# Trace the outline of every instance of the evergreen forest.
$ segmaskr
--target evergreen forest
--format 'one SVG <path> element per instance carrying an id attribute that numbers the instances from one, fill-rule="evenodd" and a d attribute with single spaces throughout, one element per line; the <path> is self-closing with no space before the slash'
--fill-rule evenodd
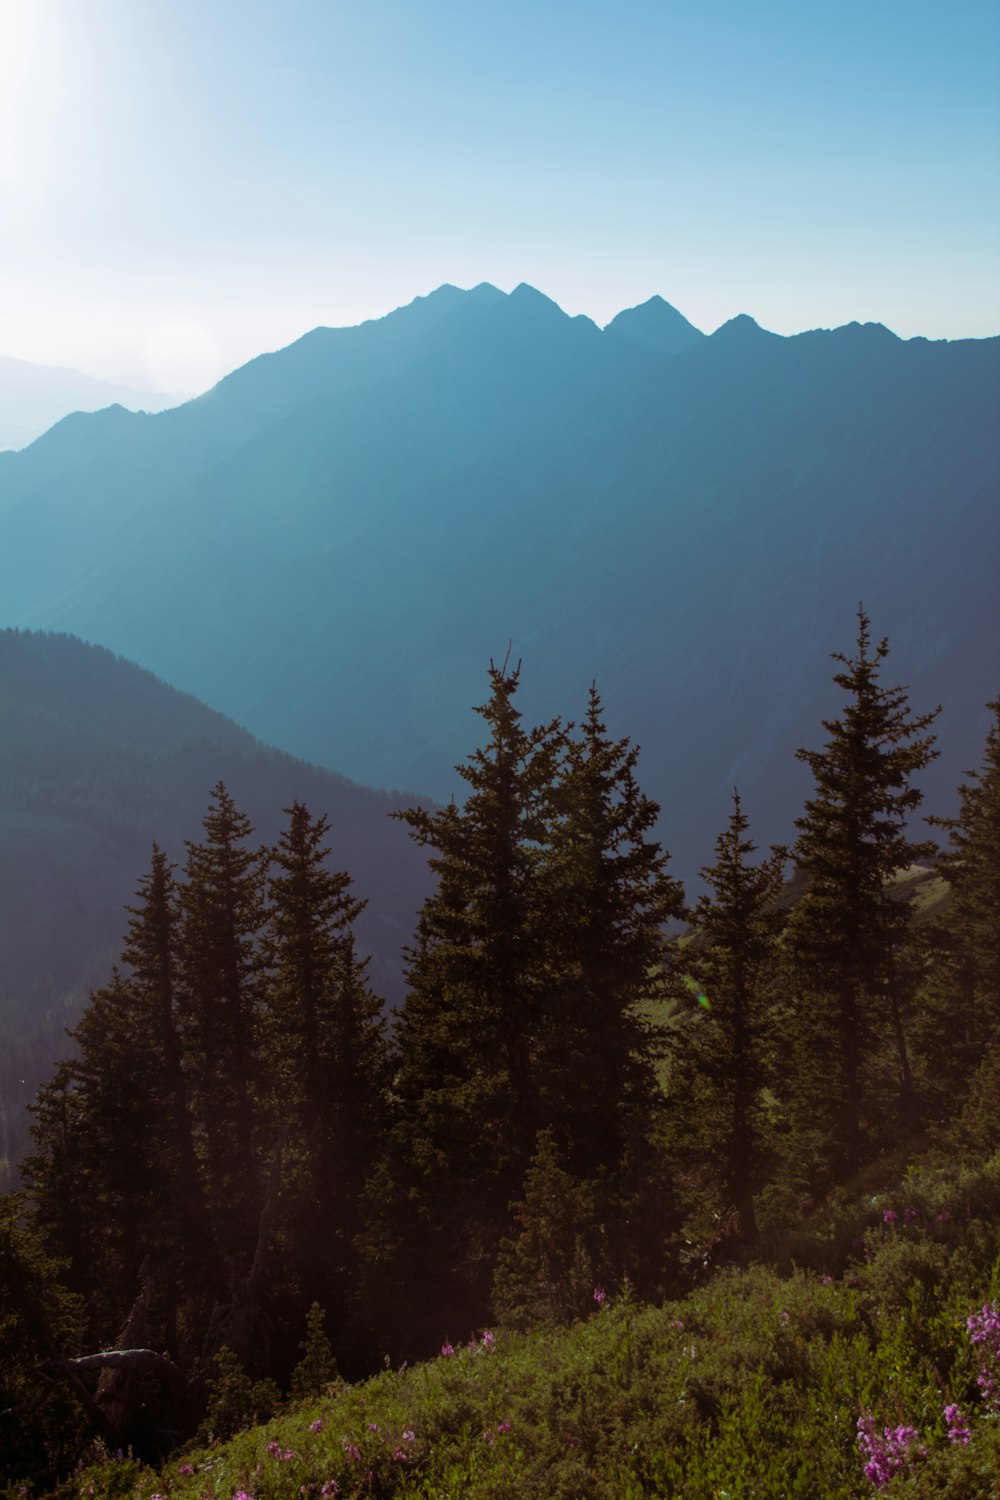
<path id="1" fill-rule="evenodd" d="M 721 806 L 698 892 L 685 891 L 657 834 L 661 809 L 642 791 L 639 748 L 610 734 L 596 684 L 573 722 L 528 723 L 519 708 L 520 663 L 490 664 L 478 747 L 461 767 L 463 801 L 387 808 L 401 845 L 422 850 L 431 879 L 405 954 L 404 1000 L 388 1015 L 356 932 L 368 895 L 343 867 L 327 810 L 293 800 L 266 844 L 223 779 L 178 864 L 155 842 L 128 909 L 117 966 L 91 999 L 35 1103 L 21 1190 L 0 1200 L 0 1496 L 288 1500 L 297 1495 L 436 1497 L 846 1497 L 888 1493 L 986 1498 L 1000 1487 L 1000 703 L 988 704 L 982 761 L 962 775 L 954 817 L 923 807 L 920 777 L 935 758 L 939 710 L 896 686 L 889 647 L 860 608 L 854 642 L 834 659 L 835 713 L 796 751 L 812 783 L 790 847 L 766 847 L 738 787 Z"/>

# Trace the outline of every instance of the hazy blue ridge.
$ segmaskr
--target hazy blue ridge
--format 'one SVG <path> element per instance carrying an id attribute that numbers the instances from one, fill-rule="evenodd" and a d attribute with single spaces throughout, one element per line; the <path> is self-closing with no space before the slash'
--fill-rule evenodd
<path id="1" fill-rule="evenodd" d="M 148 865 L 153 839 L 182 865 L 185 838 L 198 840 L 211 786 L 221 778 L 255 825 L 258 842 L 275 843 L 285 810 L 296 798 L 331 819 L 331 863 L 351 871 L 357 894 L 369 902 L 357 925 L 359 949 L 372 955 L 370 974 L 376 991 L 395 1004 L 402 999 L 403 946 L 410 940 L 416 911 L 428 887 L 424 858 L 389 814 L 416 801 L 413 796 L 373 791 L 269 748 L 233 722 L 126 660 L 71 637 L 0 630 L 0 1157 L 17 1154 L 25 1139 L 24 1107 L 68 1047 L 62 1028 L 78 1019 L 89 985 L 104 981 L 123 938 L 128 903 Z"/>
<path id="2" fill-rule="evenodd" d="M 925 778 L 932 807 L 950 807 L 960 770 L 974 761 L 999 676 L 1000 442 L 994 417 L 1000 394 L 1000 341 L 905 342 L 875 323 L 780 337 L 739 316 L 707 338 L 658 299 L 621 314 L 603 331 L 523 285 L 508 296 L 484 285 L 466 293 L 449 286 L 358 329 L 322 329 L 233 373 L 202 398 L 155 417 L 113 411 L 71 419 L 0 467 L 0 623 L 77 632 L 143 662 L 284 748 L 373 785 L 409 785 L 441 798 L 461 789 L 453 767 L 476 742 L 487 660 L 508 650 L 525 659 L 521 702 L 528 716 L 575 715 L 596 676 L 614 729 L 642 743 L 641 781 L 664 805 L 662 830 L 681 874 L 699 869 L 737 783 L 761 838 L 788 837 L 808 784 L 793 749 L 818 743 L 835 700 L 827 654 L 850 646 L 859 599 L 894 645 L 890 668 L 920 710 L 943 701 L 942 756 Z"/>

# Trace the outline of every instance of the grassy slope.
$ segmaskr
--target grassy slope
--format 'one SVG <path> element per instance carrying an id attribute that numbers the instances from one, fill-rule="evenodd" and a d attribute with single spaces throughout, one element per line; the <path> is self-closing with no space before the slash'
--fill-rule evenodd
<path id="1" fill-rule="evenodd" d="M 479 1337 L 474 1347 L 324 1395 L 224 1444 L 174 1457 L 160 1475 L 118 1462 L 79 1475 L 61 1495 L 150 1497 L 288 1500 L 301 1494 L 492 1500 L 627 1500 L 640 1496 L 683 1496 L 695 1500 L 795 1497 L 823 1500 L 872 1495 L 857 1448 L 855 1425 L 860 1412 L 873 1412 L 880 1426 L 915 1425 L 927 1455 L 892 1482 L 892 1492 L 974 1499 L 1000 1493 L 1000 1422 L 977 1406 L 976 1365 L 964 1319 L 1000 1290 L 1000 1152 L 983 1166 L 913 1169 L 896 1192 L 846 1207 L 788 1248 L 800 1264 L 785 1277 L 761 1266 L 725 1271 L 681 1302 L 659 1308 L 633 1306 L 621 1296 L 575 1327 L 520 1335 L 499 1330 L 492 1348 Z M 973 1432 L 969 1447 L 949 1447 L 942 1407 L 958 1401 Z M 882 1221 L 887 1206 L 898 1212 L 898 1224 Z"/>

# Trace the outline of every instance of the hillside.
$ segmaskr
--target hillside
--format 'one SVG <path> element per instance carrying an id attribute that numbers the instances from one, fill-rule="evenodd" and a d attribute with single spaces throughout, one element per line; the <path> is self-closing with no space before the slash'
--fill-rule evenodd
<path id="1" fill-rule="evenodd" d="M 524 657 L 524 711 L 578 716 L 592 676 L 603 689 L 611 727 L 644 745 L 644 784 L 664 804 L 663 833 L 680 874 L 692 876 L 721 823 L 734 782 L 766 836 L 786 839 L 807 783 L 790 750 L 811 742 L 833 699 L 816 665 L 845 642 L 859 598 L 893 641 L 899 676 L 920 708 L 944 701 L 941 759 L 926 777 L 930 805 L 948 811 L 956 767 L 974 759 L 999 671 L 1000 439 L 993 419 L 1000 393 L 1000 341 L 904 342 L 877 324 L 777 337 L 740 316 L 706 338 L 659 298 L 619 316 L 603 331 L 524 285 L 507 295 L 485 284 L 465 293 L 451 286 L 358 328 L 317 329 L 286 349 L 250 362 L 197 401 L 154 417 L 114 410 L 66 419 L 29 450 L 0 461 L 2 623 L 73 631 L 141 661 L 283 748 L 377 786 L 408 785 L 442 798 L 459 788 L 452 768 L 471 746 L 487 660 Z"/>
<path id="2" fill-rule="evenodd" d="M 118 404 L 132 410 L 159 411 L 175 403 L 173 398 L 162 393 L 144 392 L 97 379 L 70 368 L 46 366 L 0 355 L 0 450 L 23 448 L 64 417 L 73 412 L 93 412 Z"/>
<path id="3" fill-rule="evenodd" d="M 394 1003 L 402 997 L 401 955 L 426 885 L 425 861 L 388 814 L 414 799 L 375 792 L 263 746 L 235 724 L 129 662 L 69 637 L 0 631 L 0 902 L 0 1158 L 16 1159 L 26 1134 L 23 1109 L 66 1046 L 61 1031 L 81 1013 L 87 985 L 103 980 L 121 942 L 126 904 L 147 867 L 154 837 L 175 861 L 183 858 L 183 839 L 199 837 L 210 788 L 221 778 L 254 822 L 260 842 L 272 842 L 284 820 L 281 812 L 296 797 L 332 819 L 334 867 L 350 869 L 357 893 L 370 901 L 358 924 L 359 945 L 373 956 L 370 974 L 378 992 Z"/>
<path id="4" fill-rule="evenodd" d="M 979 1164 L 927 1163 L 799 1231 L 781 1272 L 761 1264 L 727 1269 L 684 1299 L 654 1307 L 610 1297 L 570 1329 L 498 1330 L 443 1330 L 440 1358 L 350 1387 L 335 1382 L 269 1421 L 216 1446 L 193 1446 L 156 1472 L 133 1462 L 104 1464 L 81 1477 L 101 1494 L 170 1500 L 290 1500 L 302 1494 L 445 1500 L 716 1500 L 759 1499 L 862 1500 L 891 1479 L 890 1494 L 986 1499 L 1000 1480 L 1000 1435 L 978 1372 L 997 1373 L 997 1348 L 973 1343 L 971 1328 L 991 1290 L 991 1260 L 999 1250 L 1000 1158 Z M 240 1389 L 231 1384 L 205 1429 L 225 1439 L 240 1420 Z M 872 1449 L 859 1443 L 858 1420 L 868 1418 L 878 1436 Z M 77 1497 L 81 1475 L 57 1493 Z"/>

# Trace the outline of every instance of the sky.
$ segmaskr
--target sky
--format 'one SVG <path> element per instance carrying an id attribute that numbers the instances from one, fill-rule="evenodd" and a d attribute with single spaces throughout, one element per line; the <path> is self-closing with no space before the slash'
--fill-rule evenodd
<path id="1" fill-rule="evenodd" d="M 569 311 L 601 322 L 658 292 L 707 332 L 742 311 L 781 334 L 857 320 L 883 322 L 902 336 L 979 337 L 1000 333 L 1000 9 L 993 0 L 753 0 L 503 0 L 0 0 L 0 354 L 69 366 L 144 389 L 190 394 L 261 351 L 282 346 L 317 324 L 344 325 L 379 316 L 442 283 L 534 284 Z"/>

